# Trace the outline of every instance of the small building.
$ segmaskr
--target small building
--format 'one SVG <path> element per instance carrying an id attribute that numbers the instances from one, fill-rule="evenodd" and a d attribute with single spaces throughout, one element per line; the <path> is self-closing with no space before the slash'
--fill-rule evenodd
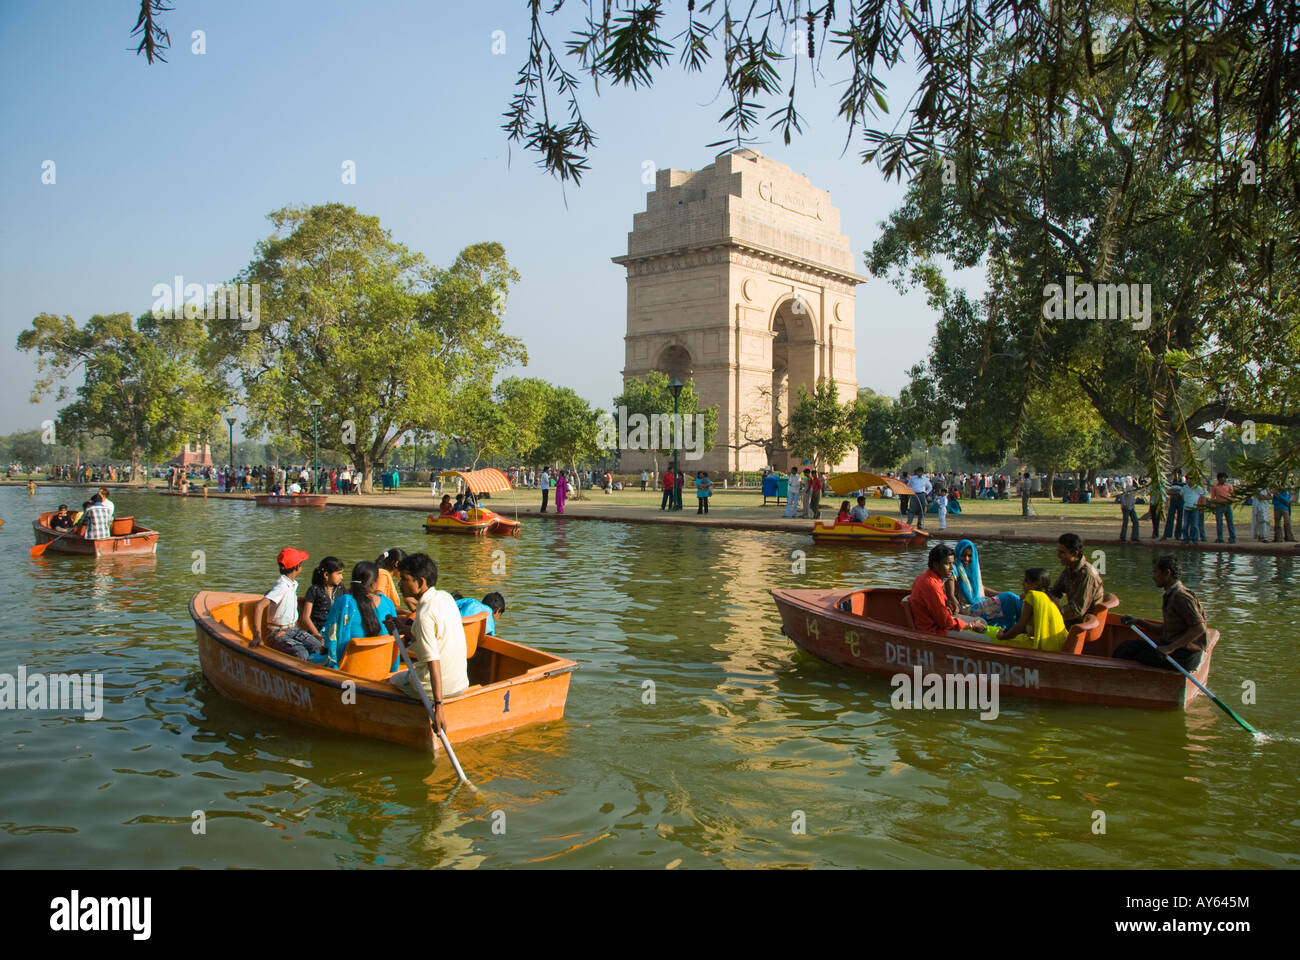
<path id="1" fill-rule="evenodd" d="M 168 461 L 168 466 L 182 467 L 188 470 L 215 466 L 211 456 L 210 444 L 205 443 L 201 444 L 195 443 L 186 443 L 179 454 Z"/>

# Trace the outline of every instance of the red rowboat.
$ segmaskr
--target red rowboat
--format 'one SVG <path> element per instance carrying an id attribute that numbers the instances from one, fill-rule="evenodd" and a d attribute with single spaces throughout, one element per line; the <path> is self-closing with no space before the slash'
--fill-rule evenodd
<path id="1" fill-rule="evenodd" d="M 339 670 L 298 660 L 264 645 L 249 647 L 252 630 L 248 620 L 260 596 L 204 591 L 195 595 L 190 604 L 204 677 L 227 698 L 267 714 L 340 732 L 383 740 L 436 753 L 440 748 L 423 704 L 388 682 L 389 668 L 396 656 L 391 636 L 350 641 Z M 457 743 L 563 717 L 574 661 L 482 633 L 485 614 L 466 620 L 468 664 L 471 686 L 463 693 L 443 701 L 449 741 Z"/>
<path id="2" fill-rule="evenodd" d="M 153 555 L 156 551 L 158 532 L 136 524 L 133 517 L 115 518 L 112 522 L 111 537 L 93 540 L 50 527 L 49 522 L 55 513 L 51 511 L 40 515 L 33 523 L 36 545 L 48 544 L 45 552 L 101 557 L 140 555 Z"/>
<path id="3" fill-rule="evenodd" d="M 300 494 L 296 495 L 284 494 L 285 495 L 266 494 L 255 496 L 257 506 L 288 507 L 325 507 L 327 503 L 327 495 Z"/>
<path id="4" fill-rule="evenodd" d="M 1201 693 L 1198 688 L 1179 673 L 1109 656 L 1120 642 L 1136 635 L 1111 611 L 1095 614 L 1071 630 L 1071 639 L 1062 653 L 1024 649 L 916 631 L 910 622 L 910 612 L 902 602 L 910 591 L 885 588 L 857 590 L 771 590 L 783 622 L 783 633 L 803 649 L 828 662 L 867 672 L 893 676 L 920 666 L 925 673 L 998 675 L 1000 695 L 1094 704 L 1155 708 L 1181 708 Z M 1194 675 L 1207 684 L 1212 654 L 1220 633 L 1210 629 L 1207 648 Z"/>

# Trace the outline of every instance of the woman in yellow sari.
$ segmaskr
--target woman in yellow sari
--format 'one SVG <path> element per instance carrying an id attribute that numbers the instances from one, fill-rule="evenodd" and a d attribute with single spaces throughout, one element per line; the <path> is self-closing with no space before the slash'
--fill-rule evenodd
<path id="1" fill-rule="evenodd" d="M 1022 610 L 1017 623 L 1009 629 L 988 628 L 989 637 L 992 642 L 1004 645 L 1054 652 L 1062 650 L 1069 634 L 1059 608 L 1045 592 L 1050 586 L 1050 573 L 1044 568 L 1030 568 L 1025 572 Z"/>

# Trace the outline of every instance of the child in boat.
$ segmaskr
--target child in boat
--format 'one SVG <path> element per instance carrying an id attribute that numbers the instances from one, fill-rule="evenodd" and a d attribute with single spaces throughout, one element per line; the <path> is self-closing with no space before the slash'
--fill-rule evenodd
<path id="1" fill-rule="evenodd" d="M 312 576 L 312 582 L 300 606 L 299 626 L 324 643 L 324 637 L 322 632 L 327 621 L 329 611 L 340 590 L 344 567 L 343 563 L 338 557 L 327 556 L 316 567 Z"/>
<path id="2" fill-rule="evenodd" d="M 441 517 L 453 515 L 455 511 L 452 505 L 450 495 L 443 495 L 439 507 L 439 516 Z"/>
<path id="3" fill-rule="evenodd" d="M 387 617 L 396 615 L 396 608 L 389 598 L 378 592 L 378 567 L 372 563 L 363 561 L 353 565 L 350 592 L 342 593 L 332 604 L 325 627 L 325 650 L 328 665 L 337 669 L 349 642 L 356 638 L 381 636 L 387 632 L 383 624 Z"/>
<path id="4" fill-rule="evenodd" d="M 57 513 L 50 519 L 49 526 L 53 529 L 71 530 L 74 522 L 73 518 L 68 512 L 67 504 L 60 504 Z"/>
<path id="5" fill-rule="evenodd" d="M 1015 625 L 1009 629 L 988 629 L 989 637 L 994 643 L 1011 646 L 1048 651 L 1061 651 L 1068 636 L 1068 631 L 1059 607 L 1051 599 L 1046 592 L 1050 585 L 1050 575 L 1046 568 L 1035 568 L 1026 569 L 1022 586 L 1024 590 L 1020 615 Z"/>
<path id="6" fill-rule="evenodd" d="M 72 524 L 74 528 L 80 523 L 90 505 L 91 501 L 84 501 L 81 510 L 77 511 L 72 517 Z"/>
<path id="7" fill-rule="evenodd" d="M 457 594 L 453 594 L 458 609 L 462 619 L 481 613 L 487 612 L 485 633 L 495 636 L 495 617 L 502 615 L 506 608 L 503 596 L 498 592 L 490 592 L 483 597 L 482 602 L 467 598 L 462 598 Z"/>
<path id="8" fill-rule="evenodd" d="M 407 554 L 399 548 L 390 548 L 376 559 L 375 564 L 378 569 L 378 591 L 389 599 L 396 610 L 403 607 L 402 599 L 397 587 L 398 565 Z"/>
<path id="9" fill-rule="evenodd" d="M 306 552 L 293 548 L 283 548 L 277 556 L 280 575 L 276 582 L 255 607 L 251 619 L 254 626 L 254 635 L 248 646 L 256 647 L 264 642 L 274 649 L 301 660 L 308 660 L 322 652 L 324 644 L 309 632 L 298 626 L 297 580 L 304 561 L 310 557 Z"/>
<path id="10" fill-rule="evenodd" d="M 852 522 L 850 506 L 850 501 L 844 500 L 841 504 L 835 522 L 836 525 L 844 523 L 848 523 Z"/>

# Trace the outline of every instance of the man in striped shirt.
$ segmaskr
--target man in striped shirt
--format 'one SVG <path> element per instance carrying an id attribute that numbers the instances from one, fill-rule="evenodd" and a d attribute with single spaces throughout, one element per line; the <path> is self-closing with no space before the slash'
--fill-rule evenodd
<path id="1" fill-rule="evenodd" d="M 111 537 L 112 511 L 103 503 L 101 495 L 97 494 L 92 497 L 90 506 L 86 509 L 81 521 L 84 538 L 95 540 Z"/>

